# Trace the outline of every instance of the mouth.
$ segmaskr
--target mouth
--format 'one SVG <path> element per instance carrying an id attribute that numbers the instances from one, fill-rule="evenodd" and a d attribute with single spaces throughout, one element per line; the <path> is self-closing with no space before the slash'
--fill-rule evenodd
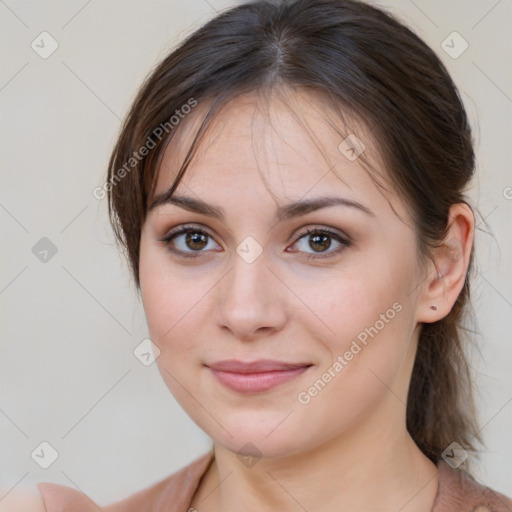
<path id="1" fill-rule="evenodd" d="M 260 360 L 248 362 L 244 362 L 235 360 L 226 360 L 206 365 L 218 381 L 227 388 L 240 393 L 260 393 L 271 389 L 297 378 L 311 367 L 312 363 L 296 363 L 268 360 Z"/>

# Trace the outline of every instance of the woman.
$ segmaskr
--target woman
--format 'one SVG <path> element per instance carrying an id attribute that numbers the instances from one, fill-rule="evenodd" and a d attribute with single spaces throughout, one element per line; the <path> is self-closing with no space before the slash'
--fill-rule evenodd
<path id="1" fill-rule="evenodd" d="M 212 451 L 165 480 L 101 511 L 352 511 L 511 511 L 512 501 L 473 480 L 463 469 L 468 455 L 477 445 L 467 364 L 463 354 L 460 324 L 468 302 L 475 222 L 464 192 L 475 170 L 469 123 L 455 86 L 435 54 L 407 28 L 377 8 L 352 0 L 300 0 L 274 3 L 256 1 L 227 11 L 194 33 L 153 71 L 136 98 L 112 155 L 107 184 L 112 225 L 129 258 L 135 283 L 140 290 L 152 341 L 159 352 L 158 365 L 165 383 L 193 420 L 213 439 Z M 48 483 L 38 485 L 48 511 L 96 511 L 99 507 L 79 491 Z"/>

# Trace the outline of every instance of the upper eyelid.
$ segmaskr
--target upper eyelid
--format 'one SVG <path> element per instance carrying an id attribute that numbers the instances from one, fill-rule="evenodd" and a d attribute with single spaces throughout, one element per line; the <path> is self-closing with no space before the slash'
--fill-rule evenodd
<path id="1" fill-rule="evenodd" d="M 205 226 L 200 224 L 196 225 L 188 224 L 183 224 L 174 227 L 166 231 L 161 240 L 165 240 L 175 235 L 182 234 L 185 232 L 195 230 L 199 232 L 203 232 L 212 237 L 215 238 L 209 229 Z"/>
<path id="2" fill-rule="evenodd" d="M 301 237 L 305 235 L 312 234 L 316 232 L 327 233 L 332 236 L 338 236 L 339 238 L 349 240 L 349 236 L 342 231 L 338 229 L 327 227 L 321 227 L 315 226 L 313 227 L 301 228 L 294 233 L 291 237 Z"/>
<path id="3" fill-rule="evenodd" d="M 340 238 L 349 239 L 348 235 L 339 229 L 325 226 L 313 225 L 313 227 L 298 228 L 290 235 L 289 240 L 293 238 L 308 234 L 312 231 L 317 231 L 331 233 L 329 234 L 340 236 Z M 200 224 L 181 224 L 168 230 L 162 238 L 166 239 L 171 236 L 194 230 L 201 231 L 207 234 L 213 238 L 215 237 L 207 226 Z"/>

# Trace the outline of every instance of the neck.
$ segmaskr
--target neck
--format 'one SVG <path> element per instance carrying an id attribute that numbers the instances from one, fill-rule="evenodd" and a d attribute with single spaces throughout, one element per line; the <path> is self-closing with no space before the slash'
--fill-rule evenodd
<path id="1" fill-rule="evenodd" d="M 385 421 L 385 417 L 377 413 L 370 419 L 358 424 L 357 428 L 333 439 L 310 451 L 283 458 L 271 458 L 263 457 L 250 467 L 245 466 L 235 453 L 219 445 L 214 446 L 215 458 L 191 504 L 200 512 L 239 510 L 242 502 L 246 511 L 274 511 L 290 512 L 309 510 L 333 511 L 366 510 L 399 510 L 403 512 L 430 512 L 437 490 L 437 468 L 416 446 L 405 427 L 405 419 L 398 425 Z"/>

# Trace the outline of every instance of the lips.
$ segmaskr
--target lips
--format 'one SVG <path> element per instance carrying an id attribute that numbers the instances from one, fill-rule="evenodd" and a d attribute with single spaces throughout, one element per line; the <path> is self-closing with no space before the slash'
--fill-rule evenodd
<path id="1" fill-rule="evenodd" d="M 269 360 L 261 360 L 246 362 L 235 360 L 225 360 L 206 365 L 220 383 L 234 391 L 242 393 L 257 393 L 266 391 L 296 378 L 306 371 L 313 365 L 310 363 L 298 363 Z"/>

